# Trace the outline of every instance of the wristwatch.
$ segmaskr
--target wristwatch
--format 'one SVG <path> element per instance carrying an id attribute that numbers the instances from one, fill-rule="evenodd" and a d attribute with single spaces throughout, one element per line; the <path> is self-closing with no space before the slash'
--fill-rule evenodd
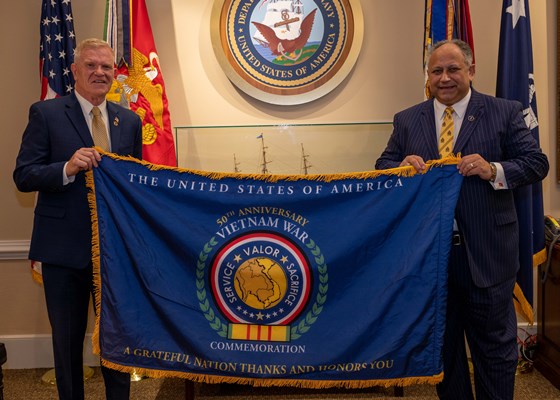
<path id="1" fill-rule="evenodd" d="M 491 175 L 489 180 L 492 184 L 495 180 L 497 175 L 497 169 L 496 165 L 492 162 L 490 163 L 491 171 Z"/>

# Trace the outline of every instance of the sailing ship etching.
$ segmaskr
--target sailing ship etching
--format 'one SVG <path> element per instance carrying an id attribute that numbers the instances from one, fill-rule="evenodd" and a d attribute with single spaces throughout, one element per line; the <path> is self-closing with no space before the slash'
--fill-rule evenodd
<path id="1" fill-rule="evenodd" d="M 254 45 L 258 52 L 267 60 L 277 65 L 292 65 L 300 63 L 311 57 L 319 47 L 319 42 L 310 41 L 315 19 L 317 7 L 305 16 L 303 0 L 261 0 L 260 8 L 266 4 L 266 12 L 263 19 L 259 22 L 255 20 L 251 22 L 256 28 L 253 35 Z"/>
<path id="2" fill-rule="evenodd" d="M 265 145 L 264 136 L 264 132 L 257 136 L 257 137 L 261 142 L 259 162 L 260 168 L 259 173 L 264 174 L 271 174 L 271 172 L 268 168 L 268 163 L 269 165 L 272 161 L 267 158 L 267 152 L 268 146 Z M 301 147 L 301 162 L 300 167 L 299 174 L 304 175 L 308 175 L 309 171 L 312 167 L 309 161 L 310 155 L 306 154 L 303 143 L 300 143 Z M 234 171 L 236 173 L 241 173 L 240 164 L 241 164 L 237 159 L 235 152 L 233 155 L 234 161 L 233 159 Z"/>

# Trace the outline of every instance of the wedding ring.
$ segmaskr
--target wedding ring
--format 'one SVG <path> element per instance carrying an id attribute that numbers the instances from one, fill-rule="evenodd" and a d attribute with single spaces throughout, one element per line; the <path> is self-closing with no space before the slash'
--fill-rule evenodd
<path id="1" fill-rule="evenodd" d="M 470 163 L 471 170 L 473 167 L 474 169 L 474 164 L 472 163 Z"/>

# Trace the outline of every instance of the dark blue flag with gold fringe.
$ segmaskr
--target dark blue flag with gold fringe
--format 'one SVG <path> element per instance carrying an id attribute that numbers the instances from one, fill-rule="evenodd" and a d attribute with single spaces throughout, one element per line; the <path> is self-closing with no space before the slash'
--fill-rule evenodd
<path id="1" fill-rule="evenodd" d="M 409 167 L 390 170 L 330 175 L 253 175 L 212 173 L 166 167 L 104 153 L 99 167 L 88 173 L 89 198 L 93 225 L 93 255 L 97 317 L 92 344 L 105 366 L 124 371 L 134 371 L 151 377 L 176 376 L 200 382 L 224 382 L 318 388 L 437 383 L 443 378 L 441 353 L 445 320 L 447 263 L 450 250 L 454 210 L 462 180 L 453 158 L 431 162 L 426 173 L 417 174 Z"/>

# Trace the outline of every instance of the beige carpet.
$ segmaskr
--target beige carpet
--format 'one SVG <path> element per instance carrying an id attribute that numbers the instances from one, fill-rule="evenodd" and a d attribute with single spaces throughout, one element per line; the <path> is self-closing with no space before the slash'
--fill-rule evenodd
<path id="1" fill-rule="evenodd" d="M 356 400 L 375 399 L 395 399 L 393 389 L 373 388 L 365 390 L 307 390 L 291 388 L 255 388 L 237 385 L 217 385 L 195 384 L 195 395 L 197 400 L 301 400 L 352 399 Z M 54 386 L 43 383 L 41 378 L 47 370 L 43 369 L 31 369 L 27 370 L 4 370 L 4 400 L 56 400 L 58 397 Z M 131 400 L 183 400 L 185 396 L 185 385 L 183 380 L 167 378 L 165 379 L 145 379 L 132 383 L 131 392 Z M 515 400 L 543 400 L 560 399 L 560 391 L 556 388 L 537 371 L 533 370 L 529 373 L 519 374 L 516 380 Z M 86 381 L 86 400 L 99 400 L 104 399 L 104 390 L 100 370 L 94 367 L 94 376 Z M 437 399 L 433 386 L 418 386 L 404 387 L 404 399 L 413 400 L 430 400 Z"/>

